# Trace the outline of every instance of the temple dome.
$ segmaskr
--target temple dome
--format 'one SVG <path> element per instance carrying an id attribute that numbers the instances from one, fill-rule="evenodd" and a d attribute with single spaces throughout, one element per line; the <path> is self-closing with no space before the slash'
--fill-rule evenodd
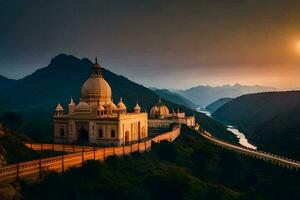
<path id="1" fill-rule="evenodd" d="M 102 77 L 91 77 L 87 80 L 86 80 L 82 87 L 81 92 L 81 97 L 84 99 L 91 100 L 96 100 L 102 102 L 110 101 L 112 94 L 111 88 L 104 78 Z"/>
<path id="2" fill-rule="evenodd" d="M 64 110 L 60 103 L 59 102 L 56 108 L 56 111 L 63 111 Z"/>
<path id="3" fill-rule="evenodd" d="M 124 104 L 121 96 L 119 103 L 117 104 L 117 108 L 120 110 L 126 110 L 127 108 L 125 104 Z"/>
<path id="4" fill-rule="evenodd" d="M 169 115 L 169 110 L 162 102 L 160 98 L 158 102 L 158 103 L 151 108 L 150 113 L 150 117 L 155 118 L 157 118 Z"/>
<path id="5" fill-rule="evenodd" d="M 90 109 L 90 107 L 88 103 L 82 101 L 75 107 L 76 111 L 89 111 Z"/>
<path id="6" fill-rule="evenodd" d="M 106 102 L 111 100 L 112 92 L 110 85 L 107 82 L 102 75 L 101 68 L 96 59 L 96 61 L 93 68 L 93 71 L 89 79 L 85 81 L 85 82 L 82 87 L 81 92 L 81 98 L 83 101 L 90 102 L 100 102 L 102 105 Z"/>

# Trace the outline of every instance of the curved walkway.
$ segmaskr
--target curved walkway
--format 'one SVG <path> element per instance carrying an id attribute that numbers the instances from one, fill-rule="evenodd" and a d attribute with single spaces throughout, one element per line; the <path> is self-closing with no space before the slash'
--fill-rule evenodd
<path id="1" fill-rule="evenodd" d="M 300 163 L 299 161 L 280 156 L 266 152 L 258 150 L 255 150 L 243 147 L 236 145 L 230 143 L 216 138 L 211 135 L 211 134 L 204 130 L 200 130 L 202 131 L 199 131 L 200 135 L 212 143 L 216 145 L 226 149 L 231 150 L 240 154 L 263 160 L 292 170 L 300 170 Z"/>

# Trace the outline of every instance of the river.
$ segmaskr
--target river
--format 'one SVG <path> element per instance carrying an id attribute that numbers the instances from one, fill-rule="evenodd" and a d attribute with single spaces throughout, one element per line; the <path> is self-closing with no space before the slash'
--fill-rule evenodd
<path id="1" fill-rule="evenodd" d="M 247 138 L 246 138 L 245 134 L 244 134 L 237 129 L 236 127 L 229 125 L 227 125 L 227 130 L 234 134 L 239 140 L 239 143 L 243 146 L 248 147 L 246 148 L 257 149 L 257 147 L 249 143 Z M 198 108 L 200 109 L 197 109 L 197 111 L 205 114 L 210 117 L 212 117 L 210 112 L 209 111 L 202 108 Z"/>

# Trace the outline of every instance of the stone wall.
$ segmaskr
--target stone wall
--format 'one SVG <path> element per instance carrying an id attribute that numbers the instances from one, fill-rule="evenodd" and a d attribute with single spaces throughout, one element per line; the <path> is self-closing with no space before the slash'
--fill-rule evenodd
<path id="1" fill-rule="evenodd" d="M 4 181 L 9 182 L 16 180 L 24 179 L 28 179 L 32 180 L 41 178 L 50 172 L 50 171 L 63 172 L 71 167 L 77 166 L 81 166 L 85 161 L 90 160 L 105 160 L 107 157 L 112 155 L 121 156 L 129 154 L 133 152 L 143 152 L 150 149 L 153 141 L 158 143 L 161 141 L 174 141 L 180 134 L 180 126 L 174 126 L 172 130 L 168 132 L 163 133 L 157 136 L 146 141 L 130 145 L 115 147 L 109 147 L 97 148 L 89 146 L 79 146 L 56 144 L 25 144 L 30 148 L 37 150 L 51 150 L 68 152 L 72 152 L 71 154 L 58 156 L 44 159 L 30 161 L 16 164 L 10 165 L 0 168 L 0 181 Z"/>

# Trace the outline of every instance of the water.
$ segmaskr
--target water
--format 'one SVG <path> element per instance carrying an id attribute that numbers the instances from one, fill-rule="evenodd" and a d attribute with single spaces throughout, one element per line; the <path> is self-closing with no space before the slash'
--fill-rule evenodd
<path id="1" fill-rule="evenodd" d="M 249 143 L 247 138 L 246 138 L 245 134 L 244 134 L 237 129 L 237 128 L 233 126 L 227 125 L 227 130 L 234 134 L 239 140 L 239 142 L 242 146 L 253 149 L 257 149 L 257 147 Z M 202 108 L 198 108 L 200 109 L 197 109 L 197 111 L 205 114 L 210 117 L 211 117 L 211 113 L 208 111 Z"/>

